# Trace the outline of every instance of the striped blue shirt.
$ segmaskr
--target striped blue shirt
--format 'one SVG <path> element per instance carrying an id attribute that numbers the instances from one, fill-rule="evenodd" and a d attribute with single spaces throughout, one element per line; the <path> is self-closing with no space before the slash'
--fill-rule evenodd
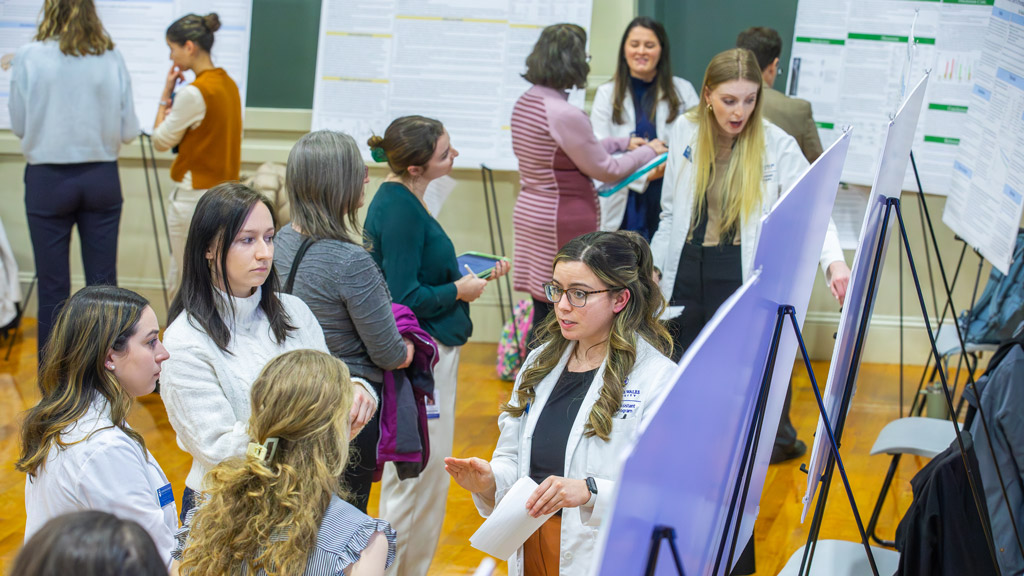
<path id="1" fill-rule="evenodd" d="M 383 532 L 388 540 L 388 550 L 386 567 L 390 567 L 394 561 L 396 553 L 396 533 L 386 521 L 372 518 L 337 496 L 333 496 L 321 522 L 315 547 L 311 552 L 306 565 L 305 576 L 341 576 L 344 570 L 359 560 L 362 552 L 366 547 L 375 532 Z M 171 554 L 173 559 L 180 561 L 188 539 L 189 531 L 198 507 L 192 509 L 187 515 L 185 525 L 175 534 L 177 544 Z M 248 565 L 243 565 L 238 573 L 243 576 L 248 575 Z M 255 576 L 266 576 L 266 572 L 261 568 Z"/>

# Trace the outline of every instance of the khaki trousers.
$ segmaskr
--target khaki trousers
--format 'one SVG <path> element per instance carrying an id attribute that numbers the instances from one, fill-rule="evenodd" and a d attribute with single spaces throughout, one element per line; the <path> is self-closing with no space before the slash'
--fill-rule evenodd
<path id="1" fill-rule="evenodd" d="M 440 410 L 440 417 L 428 421 L 430 456 L 426 468 L 416 479 L 399 480 L 393 464 L 386 465 L 382 477 L 380 501 L 380 516 L 389 522 L 397 533 L 396 559 L 389 571 L 389 576 L 426 576 L 436 549 L 443 524 L 450 477 L 444 467 L 444 458 L 452 455 L 458 366 L 461 347 L 439 346 L 439 360 L 434 371 L 435 386 Z"/>
<path id="2" fill-rule="evenodd" d="M 189 229 L 198 201 L 207 190 L 203 189 L 195 190 L 176 182 L 169 196 L 167 210 L 167 218 L 172 256 L 169 267 L 168 282 L 168 290 L 171 295 L 175 294 L 179 287 L 183 266 L 184 250 Z"/>

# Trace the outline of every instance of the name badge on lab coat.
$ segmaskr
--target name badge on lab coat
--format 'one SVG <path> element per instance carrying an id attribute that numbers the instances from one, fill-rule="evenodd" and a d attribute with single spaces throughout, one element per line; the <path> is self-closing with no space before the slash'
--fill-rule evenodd
<path id="1" fill-rule="evenodd" d="M 157 492 L 158 501 L 161 508 L 165 507 L 169 504 L 174 504 L 174 496 L 171 483 L 167 483 L 167 484 L 159 488 Z"/>
<path id="2" fill-rule="evenodd" d="M 774 179 L 776 174 L 777 168 L 775 163 L 765 163 L 763 171 L 763 181 L 768 182 Z"/>
<path id="3" fill-rule="evenodd" d="M 640 390 L 627 388 L 623 392 L 623 398 L 619 409 L 613 418 L 620 419 L 625 419 L 633 417 L 638 412 L 642 405 L 642 401 L 640 398 Z"/>

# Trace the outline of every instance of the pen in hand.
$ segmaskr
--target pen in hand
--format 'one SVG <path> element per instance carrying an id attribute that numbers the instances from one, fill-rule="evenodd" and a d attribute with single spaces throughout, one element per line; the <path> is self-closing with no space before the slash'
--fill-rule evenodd
<path id="1" fill-rule="evenodd" d="M 464 264 L 464 267 L 468 274 L 471 275 L 475 276 L 477 275 L 473 272 L 468 264 Z"/>

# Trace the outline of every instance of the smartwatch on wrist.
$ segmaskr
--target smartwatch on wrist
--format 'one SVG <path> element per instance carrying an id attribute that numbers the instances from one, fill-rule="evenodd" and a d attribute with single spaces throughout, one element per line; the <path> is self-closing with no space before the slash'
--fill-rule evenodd
<path id="1" fill-rule="evenodd" d="M 585 480 L 588 489 L 592 494 L 596 496 L 598 492 L 596 481 L 593 477 L 587 477 Z"/>

